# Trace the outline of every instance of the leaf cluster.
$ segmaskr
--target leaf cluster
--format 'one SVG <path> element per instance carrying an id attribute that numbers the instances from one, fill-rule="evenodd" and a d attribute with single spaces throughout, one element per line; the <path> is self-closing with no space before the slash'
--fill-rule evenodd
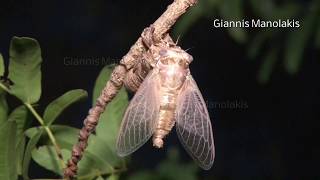
<path id="1" fill-rule="evenodd" d="M 79 129 L 64 125 L 55 124 L 55 122 L 64 110 L 74 104 L 87 98 L 88 94 L 85 90 L 77 89 L 68 91 L 48 104 L 43 113 L 39 113 L 36 105 L 39 101 L 41 96 L 41 62 L 42 64 L 41 50 L 38 42 L 34 39 L 23 37 L 14 37 L 11 42 L 10 47 L 10 57 L 8 67 L 9 72 L 5 73 L 5 67 L 3 58 L 0 53 L 0 75 L 8 74 L 8 77 L 3 77 L 0 83 L 0 173 L 0 179 L 15 180 L 21 177 L 24 179 L 30 179 L 29 172 L 29 167 L 32 160 L 44 168 L 55 173 L 57 177 L 61 177 L 67 160 L 70 156 L 72 147 L 77 141 Z M 113 178 L 117 177 L 120 172 L 125 170 L 125 160 L 117 156 L 115 152 L 115 143 L 117 134 L 120 124 L 122 115 L 128 103 L 128 97 L 126 91 L 122 89 L 114 100 L 107 108 L 100 118 L 100 122 L 95 134 L 90 137 L 89 141 L 89 145 L 85 152 L 82 160 L 79 164 L 79 171 L 77 179 L 87 180 Z M 109 65 L 102 70 L 96 81 L 94 89 L 93 98 L 95 100 L 110 77 L 114 65 Z M 19 100 L 21 104 L 16 107 L 10 107 L 9 96 L 13 96 Z M 33 121 L 37 121 L 39 126 L 31 126 Z"/>

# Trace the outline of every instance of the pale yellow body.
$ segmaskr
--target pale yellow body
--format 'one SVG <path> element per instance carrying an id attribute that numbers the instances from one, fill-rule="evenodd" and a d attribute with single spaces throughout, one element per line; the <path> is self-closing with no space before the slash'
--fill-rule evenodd
<path id="1" fill-rule="evenodd" d="M 132 153 L 142 146 L 152 135 L 153 145 L 158 148 L 163 147 L 165 137 L 172 129 L 176 125 L 176 131 L 180 142 L 194 160 L 202 168 L 206 170 L 211 169 L 214 159 L 215 153 L 213 135 L 209 114 L 205 102 L 197 85 L 190 73 L 189 69 L 189 65 L 192 61 L 192 56 L 187 53 L 178 46 L 173 46 L 169 44 L 164 46 L 151 46 L 150 51 L 156 64 L 150 64 L 153 68 L 139 88 L 136 94 L 130 103 L 124 116 L 117 142 L 117 151 L 118 155 L 123 157 Z"/>
<path id="2" fill-rule="evenodd" d="M 159 118 L 157 122 L 155 131 L 153 135 L 153 145 L 158 148 L 161 148 L 163 145 L 163 138 L 170 132 L 173 127 L 175 123 L 175 112 L 177 104 L 177 98 L 181 88 L 189 72 L 188 66 L 184 61 L 186 60 L 175 57 L 174 56 L 176 52 L 166 51 L 168 59 L 162 59 L 158 62 L 157 67 L 159 71 L 160 81 L 160 105 Z"/>

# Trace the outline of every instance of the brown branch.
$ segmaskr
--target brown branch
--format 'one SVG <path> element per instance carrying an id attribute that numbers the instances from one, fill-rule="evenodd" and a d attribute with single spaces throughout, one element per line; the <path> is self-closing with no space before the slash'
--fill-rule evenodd
<path id="1" fill-rule="evenodd" d="M 163 35 L 165 35 L 170 29 L 181 15 L 185 13 L 188 8 L 196 4 L 198 0 L 174 0 L 174 2 L 170 5 L 169 5 L 167 9 L 152 25 L 155 29 L 154 33 L 157 37 L 157 39 L 161 39 Z M 122 64 L 124 64 L 127 69 L 131 69 L 136 63 L 144 52 L 147 50 L 142 41 L 142 38 L 140 37 L 131 48 L 128 53 L 124 56 L 120 62 Z"/>
<path id="2" fill-rule="evenodd" d="M 90 135 L 95 129 L 96 125 L 97 126 L 100 115 L 104 112 L 106 105 L 115 97 L 119 90 L 122 86 L 128 71 L 129 71 L 143 58 L 143 54 L 146 53 L 147 49 L 143 42 L 141 36 L 130 49 L 128 53 L 123 57 L 118 66 L 114 69 L 112 73 L 111 78 L 106 84 L 100 95 L 97 100 L 95 106 L 90 109 L 88 115 L 84 121 L 84 125 L 79 134 L 78 143 L 73 146 L 72 152 L 72 156 L 68 162 L 67 167 L 64 172 L 64 179 L 71 179 L 75 177 L 78 168 L 77 165 L 81 159 L 84 151 L 88 144 L 88 140 Z M 163 38 L 181 15 L 185 13 L 188 8 L 196 4 L 197 0 L 175 0 L 167 9 L 152 25 L 154 32 L 155 38 L 159 40 Z M 136 71 L 134 75 L 138 77 L 144 77 L 147 71 Z M 139 86 L 140 84 L 136 85 Z"/>

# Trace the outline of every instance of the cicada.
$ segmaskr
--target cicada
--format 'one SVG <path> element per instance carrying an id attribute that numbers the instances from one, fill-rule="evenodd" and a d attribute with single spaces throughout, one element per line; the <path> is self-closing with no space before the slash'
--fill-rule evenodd
<path id="1" fill-rule="evenodd" d="M 124 115 L 117 141 L 117 154 L 122 157 L 131 154 L 139 148 L 152 137 L 153 145 L 157 148 L 163 147 L 163 143 L 164 138 L 172 129 L 175 124 L 178 137 L 183 146 L 189 154 L 200 167 L 206 170 L 210 169 L 213 163 L 215 154 L 213 134 L 211 123 L 205 102 L 195 81 L 190 73 L 189 66 L 193 59 L 188 53 L 178 46 L 169 47 L 167 46 L 152 46 L 150 50 L 156 63 L 145 79 L 132 99 Z"/>

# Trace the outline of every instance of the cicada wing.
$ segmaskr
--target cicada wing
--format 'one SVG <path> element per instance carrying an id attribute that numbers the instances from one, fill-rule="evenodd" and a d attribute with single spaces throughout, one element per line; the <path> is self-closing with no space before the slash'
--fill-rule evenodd
<path id="1" fill-rule="evenodd" d="M 178 96 L 177 102 L 176 117 L 176 128 L 178 136 L 182 144 L 188 153 L 200 167 L 206 170 L 210 169 L 213 163 L 215 154 L 214 143 L 212 128 L 207 108 L 200 91 L 191 75 L 189 75 L 184 84 Z"/>
<path id="2" fill-rule="evenodd" d="M 117 147 L 116 145 L 117 154 L 122 157 L 130 154 L 135 151 L 145 143 L 152 135 L 155 129 L 155 124 L 157 120 L 160 106 L 159 101 L 159 95 L 158 91 L 160 86 L 159 81 L 158 71 L 154 70 L 148 74 L 148 75 L 140 86 L 138 90 L 129 104 L 122 121 L 117 141 Z"/>

